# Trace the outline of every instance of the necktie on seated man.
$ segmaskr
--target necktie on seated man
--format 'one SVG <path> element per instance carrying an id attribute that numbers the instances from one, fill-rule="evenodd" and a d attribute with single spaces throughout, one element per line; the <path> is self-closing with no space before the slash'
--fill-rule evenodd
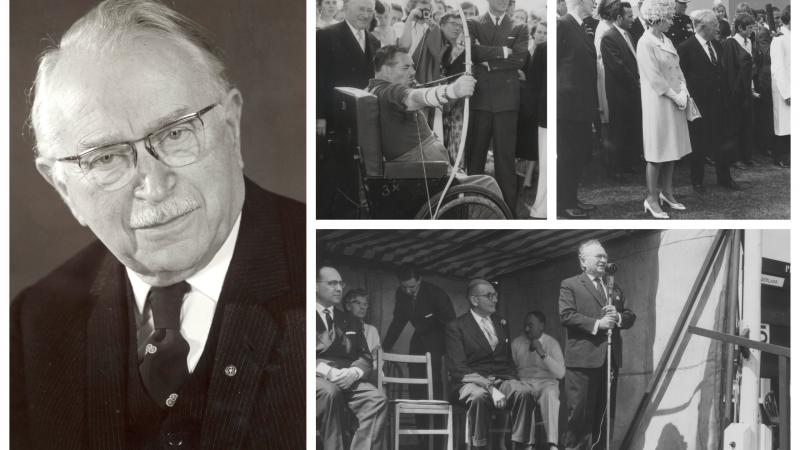
<path id="1" fill-rule="evenodd" d="M 183 281 L 166 287 L 152 287 L 148 295 L 148 300 L 153 314 L 154 330 L 147 340 L 145 348 L 145 354 L 139 366 L 140 375 L 147 392 L 160 407 L 167 408 L 174 406 L 178 398 L 178 392 L 188 378 L 189 374 L 187 363 L 187 356 L 189 352 L 189 345 L 180 333 L 180 314 L 183 296 L 192 289 L 187 282 Z"/>

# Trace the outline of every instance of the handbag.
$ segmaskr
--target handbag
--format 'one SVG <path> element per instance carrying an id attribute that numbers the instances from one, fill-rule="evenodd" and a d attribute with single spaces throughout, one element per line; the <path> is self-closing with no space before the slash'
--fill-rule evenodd
<path id="1" fill-rule="evenodd" d="M 687 105 L 685 109 L 688 121 L 693 121 L 697 119 L 702 117 L 701 113 L 692 97 L 687 95 Z"/>

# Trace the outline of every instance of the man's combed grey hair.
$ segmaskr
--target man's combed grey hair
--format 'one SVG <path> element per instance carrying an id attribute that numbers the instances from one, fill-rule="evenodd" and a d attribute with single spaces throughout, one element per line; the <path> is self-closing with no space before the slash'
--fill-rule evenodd
<path id="1" fill-rule="evenodd" d="M 693 26 L 696 31 L 700 26 L 710 24 L 718 21 L 717 17 L 715 12 L 709 9 L 705 9 L 694 11 L 691 15 L 692 20 Z"/>
<path id="2" fill-rule="evenodd" d="M 39 155 L 54 145 L 57 131 L 49 116 L 48 101 L 56 94 L 52 91 L 54 80 L 53 73 L 63 53 L 75 50 L 99 55 L 107 51 L 112 51 L 127 43 L 133 38 L 145 35 L 159 35 L 187 49 L 196 61 L 199 70 L 208 75 L 211 88 L 222 93 L 227 92 L 231 86 L 226 74 L 221 52 L 204 28 L 186 17 L 155 0 L 106 0 L 94 8 L 70 27 L 59 43 L 44 51 L 40 58 L 39 65 L 32 90 L 33 102 L 31 114 L 31 124 L 36 137 L 35 154 Z"/>
<path id="3" fill-rule="evenodd" d="M 602 243 L 596 239 L 590 239 L 583 242 L 579 245 L 577 254 L 578 258 L 579 266 L 582 270 L 584 269 L 582 260 L 583 258 L 585 248 L 586 248 L 592 245 L 598 245 L 602 247 Z"/>

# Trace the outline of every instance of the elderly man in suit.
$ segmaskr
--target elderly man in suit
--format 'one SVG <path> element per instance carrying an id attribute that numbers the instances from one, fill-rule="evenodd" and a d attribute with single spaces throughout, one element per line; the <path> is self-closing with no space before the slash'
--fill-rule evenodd
<path id="1" fill-rule="evenodd" d="M 471 113 L 466 146 L 466 158 L 467 170 L 470 175 L 484 173 L 490 141 L 493 148 L 495 175 L 506 203 L 513 213 L 516 207 L 517 187 L 515 160 L 517 120 L 520 103 L 520 86 L 518 72 L 523 66 L 527 57 L 528 39 L 527 25 L 515 23 L 507 13 L 510 0 L 488 0 L 489 11 L 481 16 L 472 18 L 468 21 L 469 33 L 472 40 L 473 72 L 477 80 L 474 94 L 470 102 Z"/>
<path id="2" fill-rule="evenodd" d="M 535 442 L 534 410 L 535 402 L 532 391 L 518 380 L 512 358 L 506 320 L 495 315 L 498 297 L 493 285 L 486 280 L 476 279 L 470 281 L 467 291 L 470 310 L 449 323 L 446 328 L 446 365 L 459 402 L 466 403 L 469 427 L 468 434 L 471 445 L 475 448 L 485 448 L 488 444 L 488 433 L 492 408 L 502 409 L 507 408 L 511 411 L 512 431 L 511 439 L 516 449 L 532 449 Z"/>
<path id="3" fill-rule="evenodd" d="M 681 69 L 686 79 L 688 90 L 702 116 L 689 123 L 690 138 L 692 147 L 691 178 L 693 189 L 700 194 L 706 192 L 703 185 L 706 157 L 712 158 L 715 164 L 717 183 L 735 191 L 739 187 L 731 177 L 729 165 L 731 155 L 723 149 L 724 132 L 724 118 L 723 95 L 725 68 L 721 60 L 722 48 L 718 39 L 719 23 L 716 14 L 710 10 L 703 10 L 693 13 L 695 34 L 678 46 Z"/>
<path id="4" fill-rule="evenodd" d="M 635 47 L 629 31 L 634 20 L 631 5 L 627 2 L 617 2 L 616 10 L 612 14 L 615 19 L 612 27 L 601 39 L 601 50 L 605 71 L 606 94 L 609 106 L 609 120 L 610 140 L 617 157 L 612 166 L 621 178 L 623 171 L 632 169 L 642 151 L 642 135 L 640 86 Z"/>
<path id="5" fill-rule="evenodd" d="M 181 445 L 188 448 L 298 448 L 304 444 L 304 295 L 304 206 L 262 190 L 243 176 L 240 146 L 241 94 L 226 77 L 219 51 L 199 25 L 158 2 L 109 0 L 98 5 L 70 28 L 58 44 L 41 58 L 34 86 L 32 121 L 37 143 L 35 166 L 61 197 L 79 223 L 88 227 L 99 239 L 55 271 L 21 293 L 11 305 L 11 448 L 151 448 Z"/>
<path id="6" fill-rule="evenodd" d="M 334 94 L 334 87 L 353 87 L 363 89 L 374 75 L 372 63 L 376 50 L 380 47 L 380 41 L 368 30 L 374 16 L 375 6 L 374 0 L 344 0 L 343 9 L 345 20 L 316 31 L 316 87 L 317 169 L 317 214 L 319 218 L 331 218 L 342 213 L 335 209 L 336 192 L 340 190 L 348 195 L 356 196 L 358 174 L 352 161 L 351 155 L 346 155 L 334 148 L 329 148 L 328 142 L 333 139 L 334 133 L 339 124 Z"/>
<path id="7" fill-rule="evenodd" d="M 619 330 L 631 328 L 636 318 L 635 314 L 625 307 L 625 298 L 618 285 L 611 286 L 605 274 L 608 254 L 598 240 L 590 240 L 581 244 L 578 251 L 579 260 L 583 273 L 562 281 L 559 298 L 559 311 L 562 325 L 566 328 L 567 336 L 565 351 L 566 376 L 565 388 L 569 415 L 564 442 L 565 448 L 585 450 L 605 447 L 605 421 L 609 415 L 613 424 L 616 389 L 616 375 L 622 364 L 622 341 Z M 610 330 L 612 336 L 611 381 L 611 404 L 606 415 L 607 366 L 607 334 Z M 591 445 L 596 442 L 600 443 L 600 447 Z"/>
<path id="8" fill-rule="evenodd" d="M 567 0 L 568 13 L 557 19 L 557 96 L 557 208 L 558 216 L 569 219 L 585 219 L 594 207 L 578 201 L 578 184 L 584 164 L 590 157 L 592 146 L 592 124 L 598 111 L 596 50 L 592 38 L 584 26 L 583 17 L 591 13 L 594 6 L 594 0 Z"/>
<path id="9" fill-rule="evenodd" d="M 345 406 L 358 417 L 358 428 L 353 436 L 350 448 L 354 450 L 363 449 L 380 449 L 384 447 L 384 426 L 387 408 L 385 395 L 366 380 L 372 370 L 372 357 L 363 330 L 363 322 L 353 315 L 334 307 L 341 304 L 345 283 L 336 269 L 323 265 L 317 270 L 316 307 L 316 370 L 317 428 L 321 436 L 324 450 L 342 449 L 342 419 Z"/>

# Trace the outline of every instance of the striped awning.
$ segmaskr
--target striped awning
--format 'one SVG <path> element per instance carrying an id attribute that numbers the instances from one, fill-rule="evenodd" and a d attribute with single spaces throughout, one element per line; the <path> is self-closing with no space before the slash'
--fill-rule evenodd
<path id="1" fill-rule="evenodd" d="M 413 264 L 423 271 L 464 278 L 485 278 L 490 279 L 547 261 L 576 251 L 580 242 L 594 238 L 604 242 L 631 234 L 632 230 L 461 230 L 317 230 L 318 261 L 329 260 L 334 261 L 339 258 L 367 261 L 384 266 L 398 266 L 404 264 Z"/>

